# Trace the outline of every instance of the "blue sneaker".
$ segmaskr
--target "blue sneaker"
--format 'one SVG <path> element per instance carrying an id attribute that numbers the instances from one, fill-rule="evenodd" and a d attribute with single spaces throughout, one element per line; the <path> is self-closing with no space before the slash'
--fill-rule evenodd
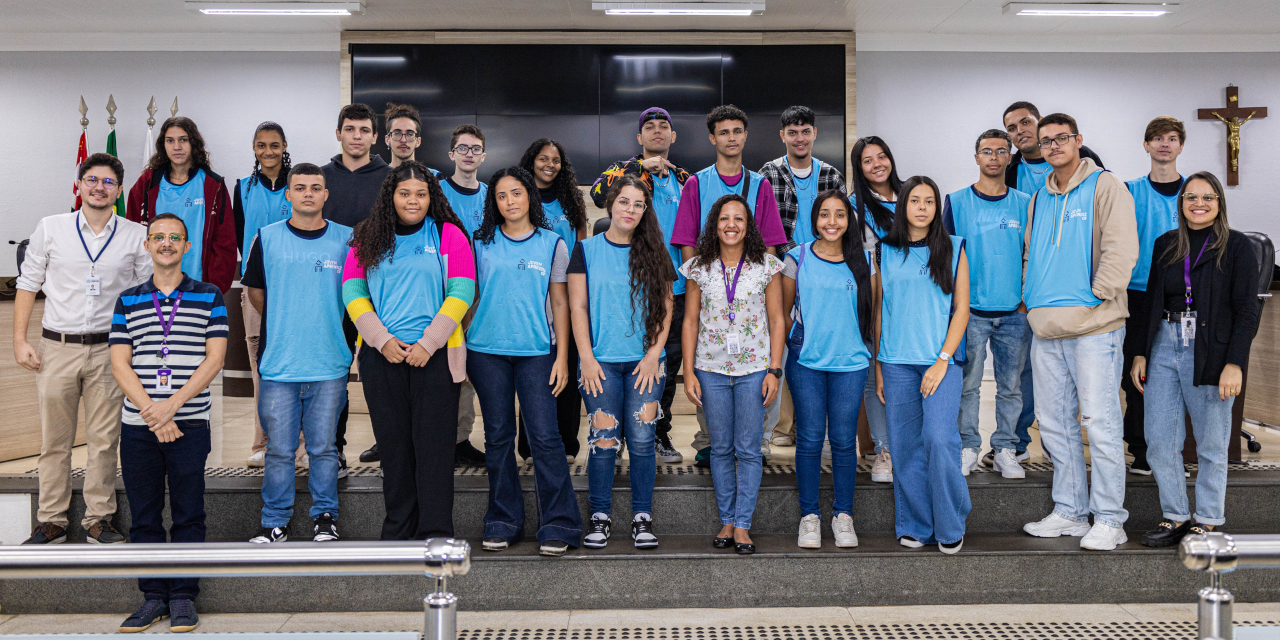
<path id="1" fill-rule="evenodd" d="M 186 598 L 174 598 L 169 602 L 170 616 L 170 632 L 179 633 L 188 632 L 194 630 L 198 624 L 199 620 L 193 601 Z"/>
<path id="2" fill-rule="evenodd" d="M 147 599 L 140 608 L 123 622 L 117 630 L 121 633 L 137 633 L 146 629 L 156 622 L 169 616 L 169 607 L 164 601 Z"/>

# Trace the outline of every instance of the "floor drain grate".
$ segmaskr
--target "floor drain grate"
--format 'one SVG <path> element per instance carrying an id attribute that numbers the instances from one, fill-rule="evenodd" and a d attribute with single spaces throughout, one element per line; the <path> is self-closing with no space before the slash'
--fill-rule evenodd
<path id="1" fill-rule="evenodd" d="M 995 623 L 847 625 L 746 626 L 730 627 L 633 627 L 565 629 L 478 629 L 458 631 L 458 640 L 1196 640 L 1196 624 L 1192 622 L 1142 622 L 1096 623 L 1037 622 L 1033 623 Z M 1280 621 L 1237 622 L 1237 626 L 1280 626 Z"/>

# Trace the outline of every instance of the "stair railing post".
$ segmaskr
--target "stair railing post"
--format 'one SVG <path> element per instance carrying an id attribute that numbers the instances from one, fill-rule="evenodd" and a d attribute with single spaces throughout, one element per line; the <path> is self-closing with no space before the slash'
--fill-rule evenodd
<path id="1" fill-rule="evenodd" d="M 423 640 L 456 640 L 457 631 L 456 618 L 458 598 L 447 590 L 447 580 L 451 577 L 465 575 L 470 569 L 470 547 L 466 541 L 449 538 L 433 538 L 426 541 L 425 552 L 425 575 L 436 580 L 436 590 L 424 597 L 424 623 Z"/>
<path id="2" fill-rule="evenodd" d="M 1211 585 L 1199 590 L 1198 619 L 1198 628 L 1197 637 L 1203 639 L 1234 640 L 1233 618 L 1232 613 L 1234 597 L 1229 591 L 1221 587 L 1221 573 L 1217 571 L 1210 571 Z"/>

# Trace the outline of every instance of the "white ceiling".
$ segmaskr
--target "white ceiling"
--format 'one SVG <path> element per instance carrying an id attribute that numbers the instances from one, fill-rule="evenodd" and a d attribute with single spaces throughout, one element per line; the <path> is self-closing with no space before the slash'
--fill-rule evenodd
<path id="1" fill-rule="evenodd" d="M 944 37 L 963 36 L 972 43 L 1008 37 L 1113 37 L 1168 38 L 1172 49 L 1194 47 L 1197 37 L 1265 37 L 1280 34 L 1280 0 L 1181 0 L 1180 11 L 1161 18 L 1030 18 L 1002 14 L 1001 7 L 1009 0 L 768 0 L 764 15 L 740 18 L 606 16 L 591 9 L 591 0 L 366 0 L 366 13 L 348 18 L 207 16 L 186 10 L 181 0 L 0 0 L 0 50 L 82 34 L 122 35 L 127 34 L 238 36 L 242 41 L 249 33 L 263 40 L 262 48 L 270 48 L 272 37 L 287 40 L 304 34 L 335 35 L 343 30 L 557 30 L 853 30 L 861 34 L 905 34 Z"/>

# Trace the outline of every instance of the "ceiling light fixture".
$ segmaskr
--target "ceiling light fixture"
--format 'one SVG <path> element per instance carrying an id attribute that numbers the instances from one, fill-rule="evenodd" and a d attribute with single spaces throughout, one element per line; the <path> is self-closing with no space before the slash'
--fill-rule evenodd
<path id="1" fill-rule="evenodd" d="M 1013 13 L 1018 16 L 1081 17 L 1157 17 L 1176 12 L 1179 6 L 1177 3 L 1134 3 L 1120 4 L 1098 3 L 1036 3 L 1015 2 L 1004 5 L 1002 13 L 1006 14 Z"/>
<path id="2" fill-rule="evenodd" d="M 669 16 L 742 16 L 761 15 L 765 10 L 765 2 L 716 2 L 691 1 L 687 2 L 592 2 L 592 10 L 603 11 L 607 15 L 646 15 Z"/>
<path id="3" fill-rule="evenodd" d="M 283 2 L 225 2 L 193 1 L 187 0 L 184 6 L 189 10 L 195 10 L 207 15 L 289 16 L 346 16 L 363 13 L 363 2 L 339 2 L 327 1 L 311 2 L 305 1 Z"/>

